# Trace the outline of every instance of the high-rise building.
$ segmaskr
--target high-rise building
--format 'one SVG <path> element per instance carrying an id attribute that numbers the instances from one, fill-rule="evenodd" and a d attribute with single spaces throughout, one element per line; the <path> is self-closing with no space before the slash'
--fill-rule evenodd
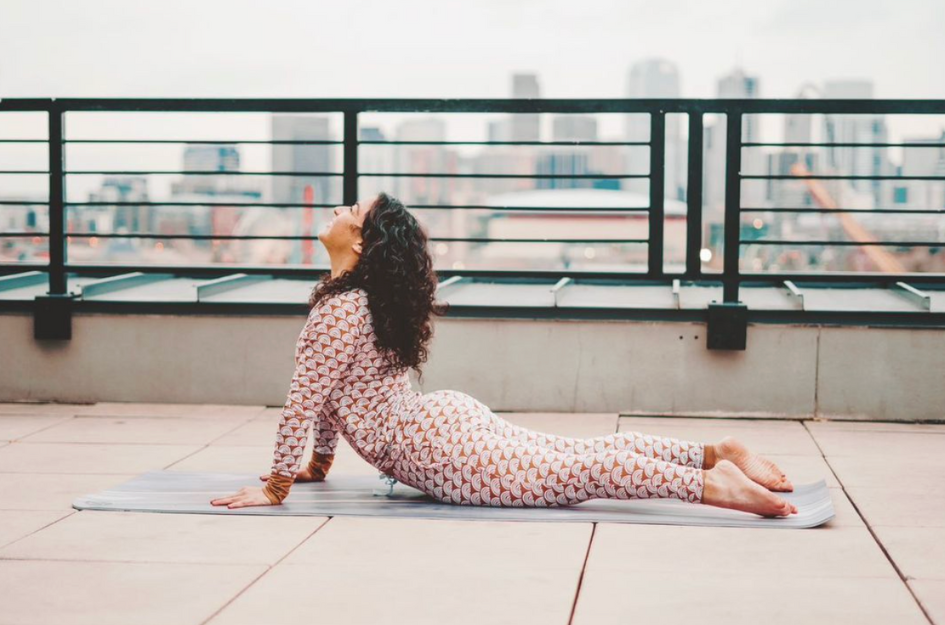
<path id="1" fill-rule="evenodd" d="M 717 85 L 717 97 L 721 99 L 755 99 L 760 97 L 760 81 L 758 77 L 749 75 L 741 68 L 737 67 L 732 72 L 719 79 Z M 754 208 L 763 206 L 767 192 L 764 181 L 749 181 L 741 187 L 741 206 Z M 766 172 L 767 163 L 759 148 L 750 148 L 743 151 L 741 162 L 741 172 L 762 176 Z M 742 142 L 760 142 L 761 135 L 758 116 L 749 114 L 742 117 Z"/>
<path id="2" fill-rule="evenodd" d="M 556 115 L 552 121 L 552 141 L 588 141 L 593 142 L 598 140 L 598 124 L 595 117 L 588 115 L 567 114 L 569 115 Z"/>
<path id="3" fill-rule="evenodd" d="M 723 99 L 755 99 L 760 97 L 760 78 L 747 75 L 742 68 L 737 67 L 729 74 L 719 79 L 717 86 L 717 97 Z M 760 134 L 756 116 L 747 114 L 743 119 L 743 128 L 742 139 L 746 142 L 758 142 Z"/>
<path id="4" fill-rule="evenodd" d="M 888 131 L 884 116 L 880 115 L 824 115 L 824 139 L 826 143 L 883 143 L 888 141 Z M 826 148 L 827 165 L 840 175 L 863 176 L 877 176 L 890 175 L 892 167 L 885 147 L 863 147 L 838 146 Z M 823 94 L 826 99 L 869 99 L 873 97 L 873 83 L 867 80 L 833 80 L 825 83 Z M 872 196 L 874 205 L 879 206 L 888 200 L 885 190 L 890 187 L 887 180 L 842 180 L 844 185 L 860 192 L 868 193 Z"/>
<path id="5" fill-rule="evenodd" d="M 510 140 L 515 141 L 540 141 L 540 114 L 513 114 L 510 119 Z M 517 73 L 512 75 L 512 97 L 518 99 L 536 99 L 541 97 L 538 76 L 530 73 Z"/>
<path id="6" fill-rule="evenodd" d="M 679 98 L 681 93 L 679 73 L 675 64 L 665 59 L 655 58 L 635 63 L 630 70 L 626 87 L 627 98 Z M 681 136 L 681 115 L 666 115 L 665 122 L 664 181 L 666 198 L 684 200 L 685 196 L 686 165 L 684 147 Z M 625 141 L 650 141 L 650 116 L 645 114 L 629 114 L 625 121 Z M 627 146 L 628 173 L 640 174 L 649 172 L 649 157 L 645 146 Z M 624 180 L 624 188 L 638 192 L 646 192 L 646 181 L 639 179 Z"/>
<path id="7" fill-rule="evenodd" d="M 328 144 L 277 144 L 272 145 L 272 171 L 277 172 L 335 172 L 337 145 Z M 305 186 L 312 186 L 314 203 L 337 203 L 341 201 L 341 186 L 338 177 L 272 176 L 272 200 L 277 203 L 303 203 Z M 274 114 L 271 118 L 271 133 L 273 141 L 318 141 L 331 140 L 330 118 L 324 116 L 284 114 Z"/>
<path id="8" fill-rule="evenodd" d="M 339 176 L 299 176 L 273 175 L 272 180 L 273 203 L 302 204 L 310 200 L 314 204 L 336 204 L 342 202 L 342 186 Z M 329 144 L 289 143 L 277 143 L 272 146 L 272 172 L 336 172 L 336 157 L 337 145 Z M 319 141 L 332 140 L 330 117 L 318 115 L 273 114 L 271 118 L 271 136 L 273 141 Z M 312 232 L 317 233 L 325 222 L 330 219 L 330 210 L 315 208 L 314 219 L 308 224 L 303 223 L 305 209 L 287 209 L 295 232 L 302 232 L 303 227 L 310 227 Z M 293 241 L 288 256 L 288 263 L 298 264 L 304 262 L 306 254 L 301 241 Z"/>

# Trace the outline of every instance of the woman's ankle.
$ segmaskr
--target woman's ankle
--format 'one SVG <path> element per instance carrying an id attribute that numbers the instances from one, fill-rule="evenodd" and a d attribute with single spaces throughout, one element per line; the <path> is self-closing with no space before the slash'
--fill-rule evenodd
<path id="1" fill-rule="evenodd" d="M 719 459 L 718 450 L 717 445 L 707 443 L 704 445 L 703 458 L 703 464 L 702 468 L 707 470 L 713 468 L 717 463 Z"/>

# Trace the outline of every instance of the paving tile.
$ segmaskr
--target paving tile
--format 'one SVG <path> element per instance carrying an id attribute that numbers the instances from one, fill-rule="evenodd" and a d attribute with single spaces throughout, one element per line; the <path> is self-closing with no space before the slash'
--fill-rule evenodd
<path id="1" fill-rule="evenodd" d="M 647 571 L 668 573 L 685 571 L 687 576 L 742 575 L 749 566 L 751 574 L 770 578 L 782 576 L 801 577 L 876 577 L 899 578 L 866 527 L 824 527 L 796 530 L 753 528 L 725 528 L 599 523 L 594 536 L 590 565 L 598 566 L 616 573 L 625 571 L 632 573 L 635 565 L 644 564 Z"/>
<path id="2" fill-rule="evenodd" d="M 0 550 L 0 559 L 20 559 L 194 563 L 213 564 L 273 564 L 301 543 L 327 521 L 328 517 L 260 517 L 195 514 L 167 514 L 107 511 L 82 511 L 54 525 Z"/>
<path id="3" fill-rule="evenodd" d="M 936 459 L 945 457 L 945 437 L 923 432 L 899 432 L 881 431 L 877 432 L 859 431 L 828 430 L 812 427 L 811 432 L 826 457 L 845 456 L 862 456 L 874 459 L 892 457 L 912 457 Z"/>
<path id="4" fill-rule="evenodd" d="M 258 405 L 225 405 L 203 404 L 149 403 L 121 402 L 103 402 L 84 406 L 75 413 L 88 416 L 143 417 L 187 417 L 191 418 L 206 417 L 226 417 L 236 419 L 250 419 L 256 417 L 264 410 L 264 406 Z"/>
<path id="5" fill-rule="evenodd" d="M 618 419 L 647 427 L 665 425 L 692 426 L 699 427 L 706 426 L 726 428 L 773 429 L 792 429 L 802 424 L 802 420 L 783 418 L 785 419 L 763 419 L 752 417 L 684 417 L 662 416 L 642 416 L 621 414 Z"/>
<path id="6" fill-rule="evenodd" d="M 886 457 L 862 456 L 828 456 L 828 461 L 838 478 L 845 487 L 860 486 L 864 487 L 897 489 L 901 491 L 925 498 L 934 497 L 945 497 L 945 480 L 941 479 L 945 472 L 945 457 L 921 457 L 902 454 L 891 455 Z"/>
<path id="7" fill-rule="evenodd" d="M 29 443 L 45 442 L 68 443 L 135 443 L 193 445 L 205 445 L 239 426 L 239 419 L 216 417 L 194 418 L 166 417 L 157 418 L 141 417 L 92 417 L 80 416 L 65 421 L 24 438 Z"/>
<path id="8" fill-rule="evenodd" d="M 703 625 L 781 625 L 835 625 L 839 623 L 855 623 L 859 625 L 929 625 L 920 609 L 900 579 L 887 577 L 877 578 L 851 577 L 841 578 L 787 575 L 752 575 L 751 564 L 745 563 L 745 573 L 740 575 L 691 575 L 686 571 L 650 571 L 648 562 L 632 558 L 622 561 L 619 567 L 598 566 L 593 546 L 573 619 L 573 625 L 600 625 L 653 622 L 696 623 Z M 758 555 L 759 560 L 765 557 L 762 550 Z"/>
<path id="9" fill-rule="evenodd" d="M 10 444 L 0 450 L 0 473 L 136 473 L 160 469 L 200 449 L 197 445 L 91 444 L 45 443 L 31 443 L 23 441 Z"/>
<path id="10" fill-rule="evenodd" d="M 495 412 L 496 415 L 516 425 L 541 432 L 571 437 L 587 438 L 611 434 L 617 431 L 618 417 L 617 413 L 575 413 Z"/>
<path id="11" fill-rule="evenodd" d="M 28 475 L 20 473 L 0 473 L 0 492 L 4 493 L 0 500 L 0 509 L 9 510 L 60 510 L 73 511 L 72 502 L 80 496 L 101 491 L 132 479 L 137 474 L 51 474 L 36 473 Z"/>
<path id="12" fill-rule="evenodd" d="M 94 404 L 69 404 L 50 402 L 6 402 L 0 404 L 0 415 L 62 416 L 73 416 L 88 408 Z"/>
<path id="13" fill-rule="evenodd" d="M 908 583 L 918 598 L 919 601 L 928 613 L 936 625 L 945 623 L 945 581 L 941 580 L 910 580 Z"/>
<path id="14" fill-rule="evenodd" d="M 297 620 L 300 613 L 323 623 L 487 623 L 494 624 L 567 623 L 591 532 L 591 524 L 530 523 L 336 517 L 211 621 L 211 625 L 274 623 Z"/>
<path id="15" fill-rule="evenodd" d="M 72 415 L 16 415 L 0 413 L 0 441 L 11 441 L 23 438 L 62 422 L 72 420 Z"/>
<path id="16" fill-rule="evenodd" d="M 21 539 L 63 518 L 71 513 L 65 510 L 49 511 L 0 510 L 0 547 Z"/>
<path id="17" fill-rule="evenodd" d="M 945 434 L 945 424 L 913 423 L 904 422 L 900 423 L 835 420 L 808 420 L 804 422 L 811 431 L 831 431 L 876 432 L 924 433 Z"/>
<path id="18" fill-rule="evenodd" d="M 620 432 L 633 431 L 707 443 L 716 443 L 724 437 L 730 435 L 742 441 L 753 451 L 760 454 L 821 455 L 820 451 L 809 434 L 799 422 L 782 422 L 756 421 L 754 425 L 739 423 L 737 427 L 724 424 L 705 424 L 710 419 L 687 419 L 688 423 L 676 425 L 675 420 L 646 419 L 633 417 L 620 418 Z M 726 420 L 729 424 L 733 420 Z"/>
<path id="19" fill-rule="evenodd" d="M 272 430 L 273 443 L 250 446 L 238 446 L 216 445 L 206 447 L 198 452 L 169 466 L 168 470 L 183 471 L 199 471 L 233 473 L 251 473 L 256 472 L 260 475 L 268 474 L 271 470 L 273 455 L 275 431 Z M 380 472 L 355 453 L 345 440 L 340 440 L 336 452 L 336 456 L 329 473 L 329 479 L 332 474 L 376 475 Z M 311 450 L 311 437 L 303 457 L 307 463 Z"/>
<path id="20" fill-rule="evenodd" d="M 859 527 L 865 527 L 866 525 L 850 501 L 847 495 L 841 487 L 828 488 L 835 511 L 835 517 L 824 526 L 833 527 L 846 527 L 850 526 Z"/>
<path id="21" fill-rule="evenodd" d="M 852 501 L 863 514 L 868 524 L 872 527 L 883 525 L 914 527 L 945 527 L 945 498 L 940 489 L 938 495 L 920 490 L 891 487 L 878 488 L 865 486 L 847 486 L 845 489 Z"/>
<path id="22" fill-rule="evenodd" d="M 234 428 L 210 443 L 212 445 L 241 446 L 270 445 L 274 443 L 278 426 L 281 419 L 281 411 L 252 419 Z"/>
<path id="23" fill-rule="evenodd" d="M 131 623 L 138 625 L 200 625 L 267 569 L 262 565 L 217 565 L 0 560 L 0 585 L 4 590 L 0 603 L 0 625 L 127 625 Z"/>
<path id="24" fill-rule="evenodd" d="M 873 528 L 882 544 L 905 576 L 909 578 L 945 580 L 945 527 L 913 527 L 877 526 Z"/>

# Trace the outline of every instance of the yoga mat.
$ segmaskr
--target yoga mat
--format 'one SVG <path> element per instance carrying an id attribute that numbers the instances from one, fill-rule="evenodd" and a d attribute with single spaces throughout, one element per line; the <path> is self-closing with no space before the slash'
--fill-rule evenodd
<path id="1" fill-rule="evenodd" d="M 754 514 L 669 499 L 589 500 L 574 506 L 541 508 L 473 506 L 444 504 L 413 488 L 398 482 L 392 488 L 379 476 L 332 475 L 323 482 L 295 483 L 285 501 L 279 506 L 253 506 L 234 509 L 210 505 L 210 500 L 235 493 L 244 486 L 263 485 L 257 474 L 166 471 L 151 471 L 103 492 L 77 498 L 73 503 L 74 509 L 85 510 L 244 515 L 326 516 L 360 516 L 494 521 L 635 523 L 730 527 L 809 528 L 824 524 L 835 516 L 830 494 L 825 481 L 796 486 L 793 493 L 778 493 L 798 506 L 798 514 L 779 518 L 765 518 Z"/>

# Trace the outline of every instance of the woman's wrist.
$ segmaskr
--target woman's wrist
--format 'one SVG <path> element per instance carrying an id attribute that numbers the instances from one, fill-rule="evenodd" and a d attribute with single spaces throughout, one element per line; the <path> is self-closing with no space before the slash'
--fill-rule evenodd
<path id="1" fill-rule="evenodd" d="M 334 455 L 324 454 L 313 452 L 308 467 L 314 481 L 320 481 L 324 480 L 333 462 Z"/>
<path id="2" fill-rule="evenodd" d="M 266 482 L 263 491 L 274 505 L 280 504 L 287 496 L 295 478 L 277 474 L 271 474 Z"/>

